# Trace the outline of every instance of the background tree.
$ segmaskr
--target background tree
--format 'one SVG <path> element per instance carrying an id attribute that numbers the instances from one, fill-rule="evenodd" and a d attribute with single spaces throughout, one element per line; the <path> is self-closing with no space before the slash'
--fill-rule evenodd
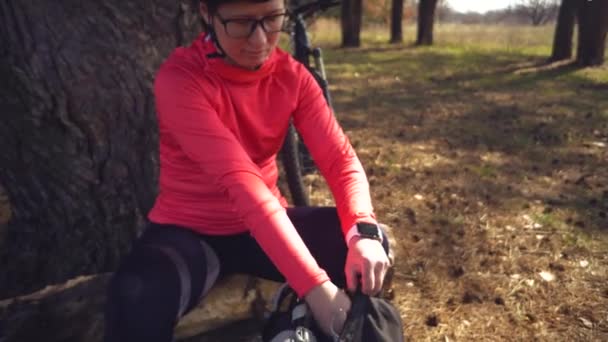
<path id="1" fill-rule="evenodd" d="M 578 0 L 562 0 L 559 12 L 555 31 L 552 55 L 550 59 L 552 61 L 557 61 L 569 59 L 572 57 L 573 40 L 574 30 L 576 19 L 578 3 Z"/>
<path id="2" fill-rule="evenodd" d="M 403 32 L 402 28 L 404 8 L 404 0 L 392 0 L 391 15 L 391 20 L 390 43 L 399 43 L 403 42 Z"/>
<path id="3" fill-rule="evenodd" d="M 362 11 L 363 7 L 362 0 L 342 0 L 341 18 L 342 38 L 342 47 L 360 47 L 360 36 L 362 17 Z"/>
<path id="4" fill-rule="evenodd" d="M 418 21 L 418 25 L 417 38 L 416 45 L 433 45 L 433 32 L 435 13 L 436 8 L 438 0 L 419 0 Z"/>
<path id="5" fill-rule="evenodd" d="M 391 21 L 392 10 L 392 4 L 393 0 L 367 0 L 362 3 L 363 9 L 363 22 L 369 22 L 380 23 L 383 25 L 389 26 Z"/>
<path id="6" fill-rule="evenodd" d="M 579 29 L 577 55 L 577 63 L 583 66 L 597 66 L 603 64 L 605 56 L 606 41 L 606 37 L 608 30 L 608 1 L 604 0 L 596 0 L 592 1 L 586 0 L 579 0 L 578 17 Z"/>
<path id="7" fill-rule="evenodd" d="M 449 3 L 448 0 L 439 0 L 437 1 L 436 10 L 436 14 L 435 14 L 437 22 L 442 22 L 446 20 L 452 12 L 452 8 L 451 8 Z"/>
<path id="8" fill-rule="evenodd" d="M 557 0 L 523 0 L 515 7 L 514 11 L 520 15 L 527 18 L 534 26 L 538 26 L 546 24 L 550 21 L 555 19 L 556 16 L 559 9 L 559 5 Z"/>
<path id="9" fill-rule="evenodd" d="M 0 243 L 0 298 L 22 293 L 81 274 L 112 270 L 143 224 L 143 216 L 153 204 L 157 177 L 157 140 L 154 105 L 151 90 L 153 77 L 162 60 L 177 46 L 191 41 L 201 27 L 189 0 L 179 1 L 164 0 L 148 2 L 143 7 L 139 1 L 110 0 L 86 2 L 76 0 L 29 2 L 6 0 L 0 6 L 0 139 L 0 180 L 9 196 L 13 216 Z"/>

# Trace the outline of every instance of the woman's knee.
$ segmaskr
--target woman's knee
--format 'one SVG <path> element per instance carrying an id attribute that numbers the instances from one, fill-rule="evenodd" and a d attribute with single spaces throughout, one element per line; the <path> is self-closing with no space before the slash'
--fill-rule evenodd
<path id="1" fill-rule="evenodd" d="M 210 289 L 218 278 L 220 267 L 218 257 L 210 246 L 203 241 L 198 239 L 191 241 L 162 245 L 154 243 L 140 244 L 125 260 L 119 269 L 112 278 L 109 289 L 111 298 L 127 305 L 136 305 L 140 302 L 150 300 L 154 303 L 164 306 L 164 310 L 176 311 L 175 316 L 180 317 L 196 305 Z"/>
<path id="2" fill-rule="evenodd" d="M 171 341 L 174 327 L 178 318 L 180 291 L 179 281 L 170 261 L 159 252 L 148 248 L 144 248 L 129 256 L 110 280 L 106 308 L 105 341 L 143 341 L 166 342 Z"/>
<path id="3" fill-rule="evenodd" d="M 121 307 L 131 307 L 135 306 L 139 303 L 145 303 L 149 300 L 156 298 L 167 303 L 179 297 L 179 292 L 180 288 L 179 283 L 178 274 L 171 260 L 161 251 L 154 248 L 146 247 L 140 249 L 135 253 L 131 254 L 112 277 L 109 284 L 109 296 L 110 300 L 119 302 Z M 154 300 L 151 304 L 160 302 L 158 300 Z"/>

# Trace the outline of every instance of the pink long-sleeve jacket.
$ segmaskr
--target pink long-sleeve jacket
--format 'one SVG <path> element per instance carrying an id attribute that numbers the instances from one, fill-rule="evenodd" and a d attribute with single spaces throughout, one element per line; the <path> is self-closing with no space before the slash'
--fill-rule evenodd
<path id="1" fill-rule="evenodd" d="M 182 226 L 200 233 L 222 235 L 249 231 L 299 296 L 303 296 L 316 285 L 328 280 L 328 276 L 318 265 L 306 247 L 286 214 L 287 203 L 277 187 L 278 172 L 275 160 L 284 138 L 291 118 L 332 191 L 344 233 L 358 221 L 375 222 L 366 176 L 353 148 L 332 114 L 316 82 L 306 69 L 289 55 L 277 48 L 258 70 L 250 71 L 226 63 L 223 59 L 209 56 L 217 50 L 209 38 L 203 34 L 189 47 L 176 49 L 162 65 L 157 75 L 154 87 L 160 135 L 160 179 L 159 194 L 149 216 L 150 221 Z"/>

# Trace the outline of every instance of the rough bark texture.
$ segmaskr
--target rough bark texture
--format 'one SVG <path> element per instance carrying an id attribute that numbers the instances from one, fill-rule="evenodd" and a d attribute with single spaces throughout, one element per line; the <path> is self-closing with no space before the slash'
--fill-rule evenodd
<path id="1" fill-rule="evenodd" d="M 437 4 L 437 0 L 420 0 L 419 3 L 418 21 L 418 25 L 417 38 L 416 45 L 433 45 L 433 33 L 435 13 L 436 8 Z"/>
<path id="2" fill-rule="evenodd" d="M 121 0 L 79 1 L 75 0 L 35 2 L 7 0 L 0 3 L 0 179 L 6 190 L 11 206 L 12 217 L 0 242 L 0 298 L 28 292 L 48 284 L 60 282 L 76 275 L 111 270 L 143 224 L 142 216 L 150 207 L 154 199 L 157 174 L 157 138 L 151 88 L 153 77 L 162 60 L 178 45 L 189 42 L 200 29 L 190 1 L 160 1 L 148 2 Z"/>
<path id="3" fill-rule="evenodd" d="M 360 36 L 362 17 L 362 0 L 342 0 L 341 18 L 342 38 L 342 47 L 360 47 Z"/>
<path id="4" fill-rule="evenodd" d="M 570 59 L 572 56 L 573 40 L 574 28 L 577 14 L 578 0 L 562 0 L 556 25 L 552 55 L 550 59 L 552 61 L 558 61 Z"/>
<path id="5" fill-rule="evenodd" d="M 51 286 L 32 294 L 0 302 L 0 325 L 5 328 L 0 330 L 0 341 L 11 342 L 43 341 L 48 342 L 73 341 L 101 342 L 104 328 L 103 311 L 105 300 L 105 290 L 109 277 L 108 273 L 95 276 L 79 277 L 57 286 Z M 213 289 L 201 304 L 181 319 L 175 330 L 175 337 L 179 340 L 203 334 L 235 322 L 250 318 L 261 321 L 270 301 L 280 284 L 274 282 L 237 275 L 226 279 Z M 239 331 L 227 331 L 223 333 L 223 340 L 233 341 L 232 335 L 241 335 L 245 332 L 238 325 L 231 328 Z"/>
<path id="6" fill-rule="evenodd" d="M 402 31 L 403 12 L 404 0 L 392 0 L 391 17 L 391 26 L 390 43 L 399 43 L 403 42 L 403 29 Z"/>
<path id="7" fill-rule="evenodd" d="M 604 0 L 579 0 L 578 18 L 579 28 L 577 55 L 577 63 L 582 66 L 598 66 L 603 64 L 605 56 L 606 42 L 606 38 L 608 30 L 608 1 Z"/>

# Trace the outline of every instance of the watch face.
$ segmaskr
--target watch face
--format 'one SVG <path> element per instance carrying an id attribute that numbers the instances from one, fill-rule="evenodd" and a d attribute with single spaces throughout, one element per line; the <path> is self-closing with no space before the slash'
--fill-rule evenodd
<path id="1" fill-rule="evenodd" d="M 378 227 L 379 226 L 375 224 L 362 222 L 363 223 L 357 223 L 357 232 L 363 236 L 378 238 L 380 238 L 380 232 Z"/>

